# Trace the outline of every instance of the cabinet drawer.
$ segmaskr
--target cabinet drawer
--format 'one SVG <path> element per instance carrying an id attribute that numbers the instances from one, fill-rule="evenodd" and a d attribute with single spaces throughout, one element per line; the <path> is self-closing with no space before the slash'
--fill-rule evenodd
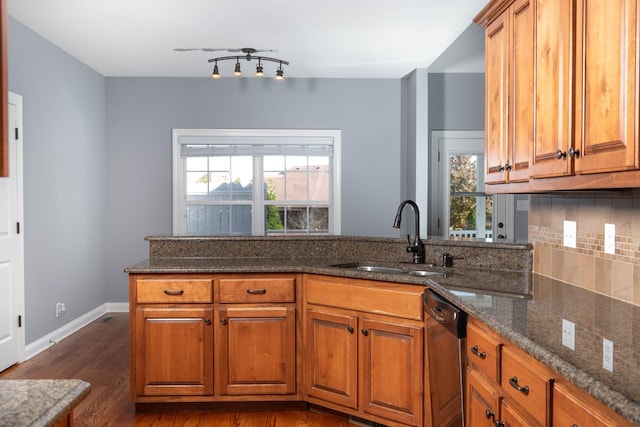
<path id="1" fill-rule="evenodd" d="M 219 291 L 219 301 L 222 303 L 251 303 L 284 302 L 295 302 L 295 279 L 292 277 L 253 277 L 251 278 L 223 278 L 218 281 Z"/>
<path id="2" fill-rule="evenodd" d="M 136 301 L 139 303 L 209 303 L 213 302 L 212 293 L 212 280 L 202 279 L 138 279 L 136 282 Z"/>
<path id="3" fill-rule="evenodd" d="M 488 378 L 497 383 L 500 381 L 500 356 L 502 344 L 498 338 L 482 329 L 470 322 L 467 326 L 467 359 L 470 364 L 478 370 L 483 372 Z"/>
<path id="4" fill-rule="evenodd" d="M 410 319 L 423 320 L 423 311 L 422 294 L 425 287 L 354 279 L 326 277 L 309 277 L 304 284 L 308 303 L 341 308 Z"/>
<path id="5" fill-rule="evenodd" d="M 548 413 L 552 381 L 550 377 L 544 370 L 540 364 L 529 356 L 516 351 L 508 346 L 502 348 L 502 366 L 501 385 L 506 395 L 526 409 L 535 420 L 542 425 L 547 425 Z"/>
<path id="6" fill-rule="evenodd" d="M 619 426 L 630 426 L 632 424 L 622 419 L 608 408 L 578 390 L 563 384 L 555 383 L 553 387 L 553 426 L 587 426 L 594 427 Z"/>

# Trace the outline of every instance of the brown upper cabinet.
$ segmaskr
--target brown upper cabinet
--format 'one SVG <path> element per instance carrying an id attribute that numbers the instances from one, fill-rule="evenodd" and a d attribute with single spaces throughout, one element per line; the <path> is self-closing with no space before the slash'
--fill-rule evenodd
<path id="1" fill-rule="evenodd" d="M 534 13 L 532 0 L 518 0 L 487 26 L 485 43 L 486 57 L 485 84 L 486 88 L 486 116 L 485 183 L 490 184 L 529 181 L 529 148 L 533 143 L 533 96 L 534 78 L 533 69 Z"/>
<path id="2" fill-rule="evenodd" d="M 503 185 L 487 185 L 487 192 L 524 192 L 621 187 L 640 187 L 640 167 L 637 128 L 637 66 L 638 12 L 636 0 L 497 0 L 488 4 L 473 21 L 486 28 L 486 183 Z M 523 182 L 513 187 L 512 182 Z"/>

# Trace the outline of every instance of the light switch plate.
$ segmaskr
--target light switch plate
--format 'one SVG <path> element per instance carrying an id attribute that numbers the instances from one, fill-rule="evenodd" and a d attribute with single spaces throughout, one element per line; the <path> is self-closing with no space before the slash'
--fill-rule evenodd
<path id="1" fill-rule="evenodd" d="M 516 211 L 528 211 L 529 209 L 529 200 L 517 200 L 516 203 Z"/>
<path id="2" fill-rule="evenodd" d="M 562 318 L 562 345 L 571 349 L 571 350 L 575 350 L 575 324 L 568 320 Z"/>
<path id="3" fill-rule="evenodd" d="M 615 255 L 615 224 L 611 224 L 605 223 L 604 228 L 604 253 Z"/>
<path id="4" fill-rule="evenodd" d="M 563 243 L 565 247 L 576 248 L 576 234 L 577 226 L 575 221 L 569 221 L 565 220 L 564 222 Z"/>
<path id="5" fill-rule="evenodd" d="M 608 371 L 613 372 L 613 342 L 603 337 L 603 369 Z"/>

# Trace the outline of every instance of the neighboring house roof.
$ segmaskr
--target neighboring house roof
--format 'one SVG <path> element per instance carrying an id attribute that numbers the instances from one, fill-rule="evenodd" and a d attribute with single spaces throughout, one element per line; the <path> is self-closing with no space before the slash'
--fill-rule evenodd
<path id="1" fill-rule="evenodd" d="M 265 177 L 265 181 L 272 186 L 274 192 L 277 196 L 277 200 L 285 200 L 289 201 L 302 200 L 329 201 L 329 165 L 306 165 L 304 166 L 293 166 L 283 173 L 271 176 Z M 309 193 L 307 198 L 307 176 Z"/>

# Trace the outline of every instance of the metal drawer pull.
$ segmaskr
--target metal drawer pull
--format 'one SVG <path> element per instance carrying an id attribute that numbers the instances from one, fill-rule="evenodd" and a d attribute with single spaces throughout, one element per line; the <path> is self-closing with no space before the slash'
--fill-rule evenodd
<path id="1" fill-rule="evenodd" d="M 529 391 L 529 387 L 527 386 L 519 386 L 517 382 L 518 380 L 516 376 L 513 377 L 509 379 L 509 383 L 512 387 L 528 396 Z"/>
<path id="2" fill-rule="evenodd" d="M 482 359 L 485 359 L 486 357 L 486 352 L 479 352 L 479 350 L 478 346 L 474 346 L 471 348 L 471 352 L 478 357 Z"/>
<path id="3" fill-rule="evenodd" d="M 184 290 L 180 289 L 181 290 L 173 290 L 165 289 L 164 292 L 166 295 L 175 296 L 179 296 L 184 294 Z"/>
<path id="4" fill-rule="evenodd" d="M 490 409 L 486 409 L 485 415 L 487 419 L 491 419 L 495 420 L 495 412 L 491 411 Z"/>
<path id="5" fill-rule="evenodd" d="M 354 328 L 352 326 L 348 326 L 347 329 L 348 332 L 352 334 L 354 333 Z"/>
<path id="6" fill-rule="evenodd" d="M 266 294 L 266 289 L 248 289 L 245 291 L 249 294 L 255 295 Z"/>

